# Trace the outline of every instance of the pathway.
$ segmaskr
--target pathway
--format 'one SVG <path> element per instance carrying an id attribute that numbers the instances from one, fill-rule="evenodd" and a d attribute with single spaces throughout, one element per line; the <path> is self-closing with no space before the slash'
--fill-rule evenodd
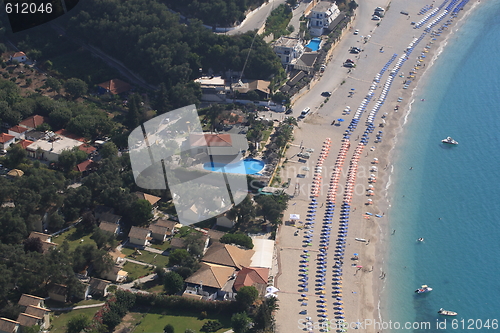
<path id="1" fill-rule="evenodd" d="M 62 308 L 49 308 L 49 310 L 54 311 L 70 311 L 80 309 L 92 308 L 96 307 L 100 307 L 104 305 L 106 303 L 98 303 L 94 304 L 84 305 L 79 306 Z"/>

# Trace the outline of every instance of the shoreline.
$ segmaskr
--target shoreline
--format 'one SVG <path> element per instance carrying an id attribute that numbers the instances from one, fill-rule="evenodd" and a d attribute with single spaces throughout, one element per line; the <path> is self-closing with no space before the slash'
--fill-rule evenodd
<path id="1" fill-rule="evenodd" d="M 385 105 L 378 113 L 387 112 L 387 125 L 383 128 L 384 138 L 380 143 L 374 144 L 372 140 L 365 146 L 359 162 L 360 168 L 356 185 L 366 186 L 370 169 L 374 156 L 379 159 L 378 181 L 375 185 L 375 195 L 368 197 L 373 200 L 373 205 L 366 205 L 367 201 L 366 192 L 357 193 L 351 205 L 352 210 L 349 240 L 346 249 L 347 255 L 358 252 L 360 260 L 355 262 L 363 268 L 352 269 L 348 260 L 343 264 L 344 272 L 343 288 L 344 292 L 344 305 L 347 323 L 360 322 L 366 319 L 382 322 L 384 306 L 379 294 L 385 287 L 384 280 L 379 278 L 385 267 L 390 236 L 389 224 L 390 200 L 393 192 L 391 176 L 394 170 L 393 164 L 395 149 L 398 145 L 398 137 L 402 132 L 410 114 L 414 97 L 421 87 L 421 80 L 432 64 L 419 69 L 417 75 L 412 81 L 411 89 L 402 90 L 402 77 L 396 76 Z M 298 147 L 310 147 L 316 149 L 306 165 L 312 169 L 322 143 L 326 137 L 332 137 L 332 149 L 329 155 L 334 155 L 338 152 L 342 135 L 341 131 L 330 125 L 331 117 L 335 114 L 334 120 L 339 116 L 346 103 L 352 104 L 354 93 L 346 94 L 350 91 L 365 91 L 366 87 L 373 80 L 375 72 L 358 73 L 360 69 L 345 76 L 343 82 L 335 86 L 333 96 L 321 107 L 316 107 L 312 115 L 302 122 L 296 130 L 294 143 L 286 153 L 291 162 L 284 167 L 290 178 L 299 185 L 310 185 L 312 174 L 306 173 L 304 180 L 294 179 L 301 165 L 291 159 L 299 152 Z M 294 237 L 295 227 L 284 224 L 277 237 L 282 270 L 276 279 L 277 287 L 281 289 L 281 310 L 276 314 L 277 332 L 293 332 L 292 323 L 286 323 L 287 316 L 282 314 L 285 310 L 295 318 L 305 317 L 298 314 L 299 310 L 308 310 L 307 316 L 314 317 L 313 322 L 318 320 L 313 307 L 302 308 L 297 301 L 298 292 L 296 275 L 301 246 L 298 242 L 301 238 Z M 373 35 L 367 43 L 361 44 L 365 50 L 358 57 L 360 64 L 367 63 L 377 70 L 385 63 L 392 53 L 397 53 L 396 48 L 406 48 L 412 39 L 405 33 L 397 31 L 394 46 L 391 38 L 384 35 L 383 30 L 391 29 L 390 24 L 408 29 L 409 22 L 399 16 L 393 16 L 386 27 L 385 21 L 370 31 Z M 475 5 L 468 3 L 462 12 L 436 40 L 426 54 L 433 64 L 446 45 L 448 38 L 456 31 Z M 307 203 L 310 199 L 307 190 L 293 198 L 285 215 L 299 213 L 306 215 Z M 408 64 L 403 64 L 400 70 L 406 74 L 410 66 L 416 61 L 426 44 L 429 34 L 416 47 L 414 52 L 408 57 Z M 358 143 L 354 138 L 360 132 L 359 128 L 353 135 L 346 160 L 351 162 L 351 155 Z M 346 182 L 348 163 L 344 163 L 339 182 L 341 190 Z M 333 53 L 340 57 L 342 52 L 347 50 L 347 42 L 341 42 Z M 405 3 L 398 3 L 412 9 L 411 14 L 426 3 L 420 1 L 409 6 Z M 363 219 L 361 211 L 382 214 L 380 218 L 371 217 Z M 336 204 L 339 208 L 342 201 L 343 192 L 338 190 Z M 352 237 L 368 239 L 370 243 L 352 242 Z M 372 327 L 363 327 L 362 331 L 371 332 L 379 331 Z M 451 17 L 448 17 L 432 29 L 437 29 Z M 378 114 L 373 124 L 378 124 L 382 114 Z M 374 101 L 380 93 L 380 89 L 376 88 L 374 97 Z M 403 97 L 403 102 L 396 102 L 398 94 Z M 388 53 L 379 52 L 380 44 Z M 390 7 L 397 7 L 398 2 L 394 0 Z M 395 105 L 399 105 L 399 112 L 393 112 Z M 329 172 L 323 173 L 325 180 L 329 178 Z M 333 166 L 333 158 L 328 156 L 328 160 Z M 416 30 L 415 35 L 421 34 L 423 30 Z M 316 296 L 312 293 L 308 293 L 309 299 Z M 384 85 L 383 80 L 377 84 Z M 366 117 L 363 111 L 362 120 Z M 371 59 L 380 56 L 375 60 Z"/>

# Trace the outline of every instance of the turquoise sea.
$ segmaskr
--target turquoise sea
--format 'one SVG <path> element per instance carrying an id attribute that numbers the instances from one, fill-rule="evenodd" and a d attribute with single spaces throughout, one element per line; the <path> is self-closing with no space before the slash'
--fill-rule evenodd
<path id="1" fill-rule="evenodd" d="M 385 259 L 385 279 L 381 305 L 382 320 L 401 323 L 430 322 L 430 328 L 402 329 L 379 329 L 384 332 L 414 331 L 419 332 L 500 332 L 500 188 L 500 1 L 484 1 L 468 16 L 459 30 L 450 36 L 447 45 L 434 64 L 420 80 L 407 121 L 397 139 L 393 172 L 389 192 L 390 208 L 388 213 L 390 233 L 395 230 L 394 235 L 388 235 L 388 253 Z M 433 292 L 417 295 L 413 291 L 424 283 L 433 288 Z M 441 308 L 458 312 L 458 317 L 443 317 L 436 313 Z M 459 146 L 446 146 L 439 141 L 450 136 L 459 142 Z M 420 237 L 426 239 L 421 243 L 415 241 Z"/>

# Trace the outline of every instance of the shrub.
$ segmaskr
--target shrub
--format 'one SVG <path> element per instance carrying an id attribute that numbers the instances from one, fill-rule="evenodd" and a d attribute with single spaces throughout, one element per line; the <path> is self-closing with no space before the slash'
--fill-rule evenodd
<path id="1" fill-rule="evenodd" d="M 209 320 L 204 324 L 200 330 L 203 332 L 215 332 L 221 328 L 222 328 L 222 324 L 217 320 Z"/>

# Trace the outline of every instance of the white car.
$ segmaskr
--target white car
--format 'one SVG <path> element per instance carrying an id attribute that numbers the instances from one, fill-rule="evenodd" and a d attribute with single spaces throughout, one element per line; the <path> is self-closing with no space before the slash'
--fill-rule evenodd
<path id="1" fill-rule="evenodd" d="M 378 16 L 374 15 L 373 17 L 372 15 L 372 20 L 375 20 L 378 21 L 382 19 Z"/>
<path id="2" fill-rule="evenodd" d="M 354 35 L 358 35 L 359 33 L 359 29 L 357 29 L 354 31 Z"/>

